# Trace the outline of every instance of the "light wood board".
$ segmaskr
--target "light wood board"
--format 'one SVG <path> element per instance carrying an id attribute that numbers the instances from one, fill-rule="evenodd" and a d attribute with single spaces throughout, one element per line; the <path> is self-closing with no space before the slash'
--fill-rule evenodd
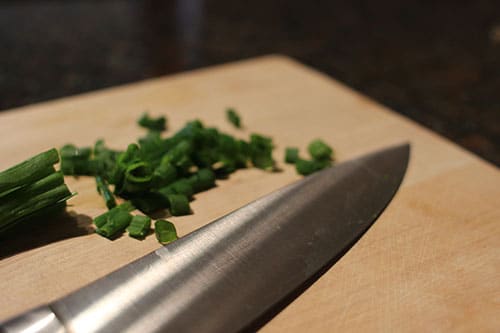
<path id="1" fill-rule="evenodd" d="M 376 223 L 348 253 L 314 284 L 263 328 L 262 332 L 330 332 L 334 331 L 385 332 L 467 331 L 472 332 L 500 331 L 500 174 L 498 169 L 424 128 L 406 119 L 324 75 L 282 56 L 268 56 L 57 100 L 0 113 L 0 171 L 43 150 L 70 142 L 79 145 L 91 145 L 101 137 L 113 148 L 124 148 L 144 133 L 134 122 L 146 110 L 155 115 L 167 115 L 172 133 L 187 121 L 198 118 L 210 125 L 240 137 L 256 132 L 272 136 L 277 145 L 275 157 L 282 162 L 284 146 L 298 146 L 304 151 L 308 142 L 315 138 L 322 138 L 334 146 L 338 161 L 343 161 L 388 145 L 409 141 L 412 146 L 410 166 L 400 191 Z M 0 250 L 5 254 L 24 246 L 25 250 L 0 259 L 0 320 L 32 307 L 57 299 L 158 248 L 154 236 L 138 241 L 125 236 L 112 242 L 89 232 L 89 219 L 106 210 L 91 178 L 67 179 L 70 188 L 79 194 L 70 201 L 71 216 L 25 236 L 27 240 L 0 245 Z M 196 196 L 192 205 L 195 215 L 173 218 L 181 236 L 222 215 L 299 178 L 291 167 L 281 163 L 284 172 L 273 174 L 251 169 L 237 172 L 214 189 Z M 229 106 L 235 107 L 241 115 L 245 127 L 243 131 L 234 130 L 225 120 L 224 109 Z"/>

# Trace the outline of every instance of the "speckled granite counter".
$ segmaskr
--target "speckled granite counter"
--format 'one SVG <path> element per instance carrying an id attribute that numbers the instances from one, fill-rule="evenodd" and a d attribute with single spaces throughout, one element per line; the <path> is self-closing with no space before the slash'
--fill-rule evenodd
<path id="1" fill-rule="evenodd" d="M 453 1 L 429 2 L 415 1 L 271 1 L 257 0 L 244 5 L 236 1 L 216 0 L 140 1 L 3 1 L 0 6 L 0 110 L 148 78 L 269 53 L 279 53 L 289 55 L 338 79 L 500 166 L 500 1 L 472 1 L 460 4 Z"/>

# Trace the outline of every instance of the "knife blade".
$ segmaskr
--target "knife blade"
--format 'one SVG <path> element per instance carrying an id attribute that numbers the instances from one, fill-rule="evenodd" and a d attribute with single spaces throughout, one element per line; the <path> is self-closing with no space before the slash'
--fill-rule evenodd
<path id="1" fill-rule="evenodd" d="M 53 303 L 37 308 L 3 323 L 0 331 L 7 332 L 213 332 L 234 332 L 258 328 L 270 313 L 274 313 L 292 296 L 316 276 L 332 265 L 365 233 L 393 198 L 405 174 L 409 158 L 410 144 L 403 144 L 372 153 L 319 172 L 274 192 L 228 214 L 87 286 Z"/>

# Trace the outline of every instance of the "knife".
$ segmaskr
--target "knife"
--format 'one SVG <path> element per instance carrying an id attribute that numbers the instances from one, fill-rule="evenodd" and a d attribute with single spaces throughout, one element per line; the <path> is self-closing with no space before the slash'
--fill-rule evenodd
<path id="1" fill-rule="evenodd" d="M 288 303 L 340 258 L 369 228 L 393 198 L 405 174 L 409 158 L 410 145 L 403 144 L 378 151 L 324 170 L 278 190 L 216 220 L 73 293 L 50 304 L 42 306 L 0 324 L 0 332 L 142 332 L 232 332 L 257 329 Z"/>

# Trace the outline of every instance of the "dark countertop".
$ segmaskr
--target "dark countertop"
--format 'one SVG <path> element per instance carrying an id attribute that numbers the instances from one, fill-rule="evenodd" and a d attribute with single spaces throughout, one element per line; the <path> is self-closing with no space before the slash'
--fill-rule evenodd
<path id="1" fill-rule="evenodd" d="M 496 1 L 370 1 L 274 1 L 256 0 L 244 5 L 237 1 L 218 0 L 134 1 L 45 0 L 41 1 L 1 1 L 0 9 L 0 110 L 148 78 L 270 53 L 286 54 L 320 70 L 443 135 L 495 164 L 500 165 L 500 2 Z"/>

